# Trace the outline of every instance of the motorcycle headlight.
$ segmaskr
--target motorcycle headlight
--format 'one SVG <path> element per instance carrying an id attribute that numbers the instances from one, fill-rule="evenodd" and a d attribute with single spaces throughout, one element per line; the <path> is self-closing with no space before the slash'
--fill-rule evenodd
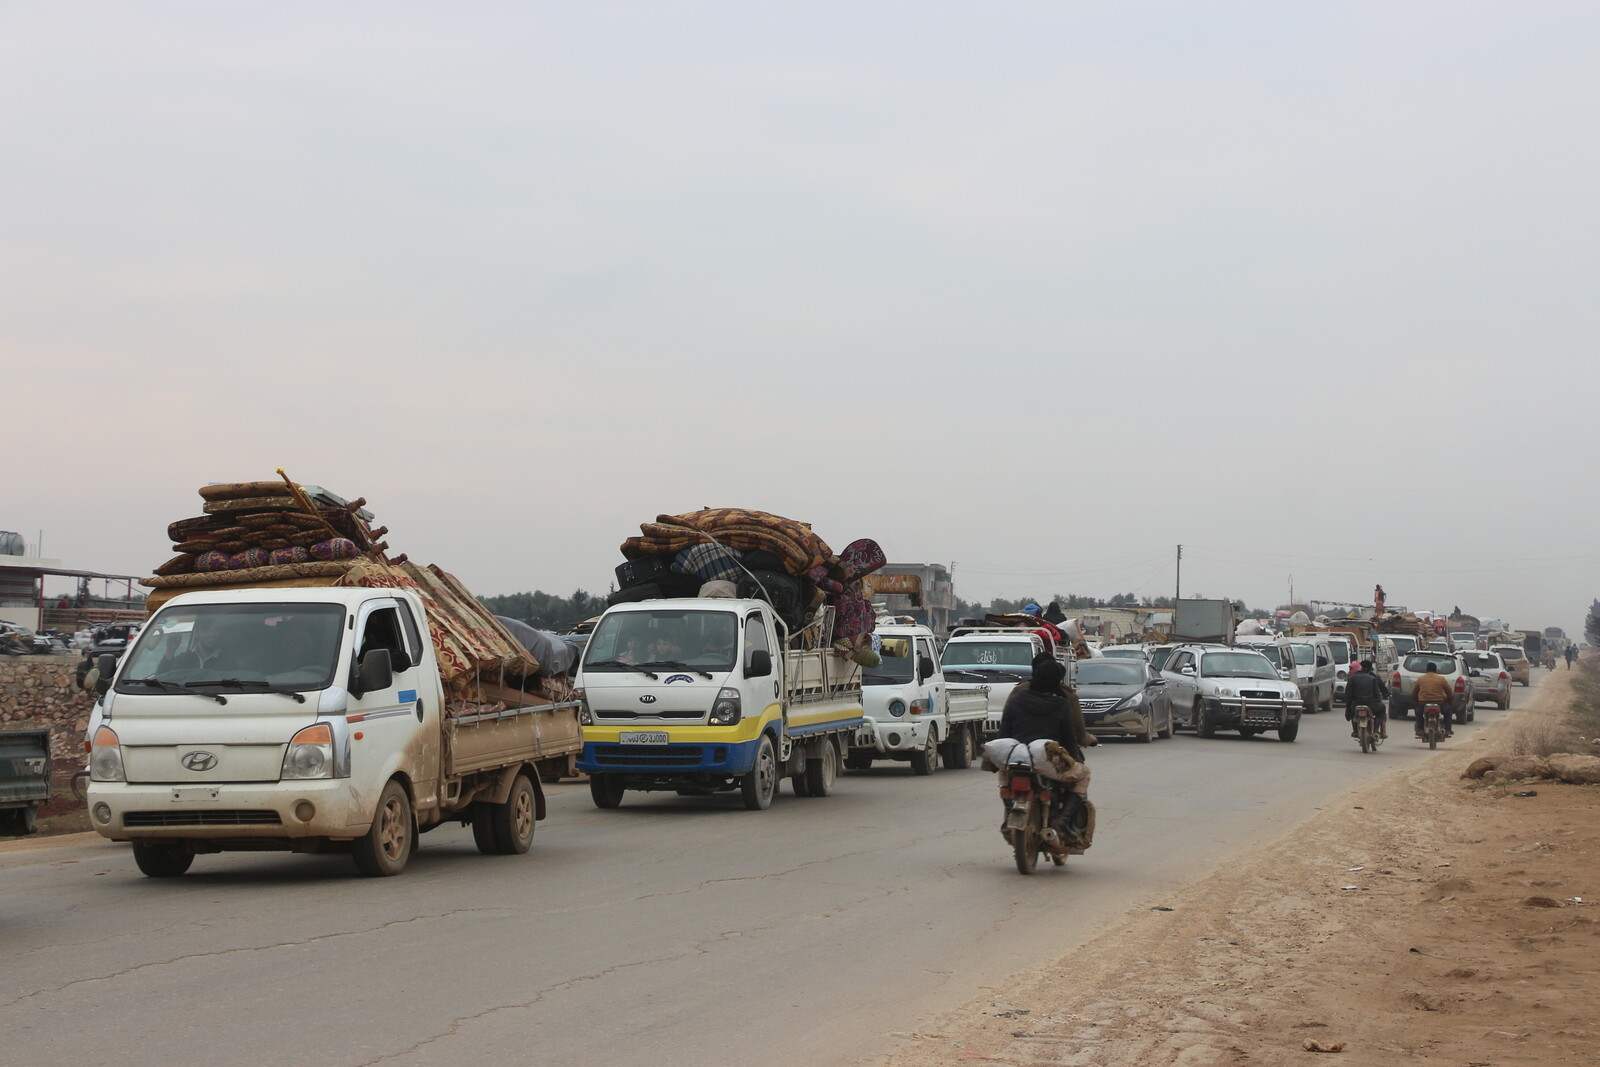
<path id="1" fill-rule="evenodd" d="M 331 727 L 326 723 L 316 723 L 297 732 L 291 739 L 282 762 L 280 776 L 281 780 L 299 780 L 331 778 L 333 769 L 333 739 Z"/>
<path id="2" fill-rule="evenodd" d="M 742 714 L 741 707 L 742 702 L 740 692 L 737 688 L 725 687 L 720 690 L 711 710 L 710 723 L 714 725 L 731 725 L 739 722 Z"/>
<path id="3" fill-rule="evenodd" d="M 126 781 L 119 738 L 109 727 L 101 726 L 96 732 L 92 740 L 89 764 L 92 781 L 103 782 Z"/>

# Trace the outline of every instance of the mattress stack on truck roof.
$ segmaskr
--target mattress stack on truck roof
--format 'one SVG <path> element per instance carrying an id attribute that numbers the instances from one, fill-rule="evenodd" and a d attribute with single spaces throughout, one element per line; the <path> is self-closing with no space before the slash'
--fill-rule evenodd
<path id="1" fill-rule="evenodd" d="M 145 604 L 152 613 L 175 594 L 204 589 L 340 586 L 405 589 L 424 600 L 432 644 L 453 706 L 515 705 L 530 696 L 559 701 L 569 693 L 562 679 L 540 677 L 540 662 L 452 575 L 433 565 L 423 566 L 387 554 L 386 527 L 373 528 L 364 497 L 350 502 L 317 486 L 301 485 L 283 476 L 281 480 L 210 485 L 200 489 L 203 515 L 174 522 L 168 528 L 177 555 L 140 583 L 153 589 Z"/>
<path id="2" fill-rule="evenodd" d="M 884 553 L 874 540 L 858 539 L 836 555 L 807 523 L 751 509 L 720 508 L 675 515 L 658 515 L 655 521 L 641 524 L 641 535 L 624 540 L 621 550 L 626 562 L 617 568 L 619 590 L 609 599 L 612 604 L 659 598 L 723 595 L 768 601 L 793 635 L 804 630 L 843 652 L 877 661 L 870 644 L 874 618 L 863 579 L 886 564 Z"/>

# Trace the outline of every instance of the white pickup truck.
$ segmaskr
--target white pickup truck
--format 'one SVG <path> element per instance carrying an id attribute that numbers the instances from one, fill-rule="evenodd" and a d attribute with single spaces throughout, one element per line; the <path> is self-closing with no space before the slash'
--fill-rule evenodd
<path id="1" fill-rule="evenodd" d="M 1003 626 L 957 627 L 944 648 L 942 666 L 951 696 L 988 689 L 984 733 L 988 736 L 996 735 L 1007 698 L 1018 683 L 1026 683 L 1031 677 L 1033 659 L 1046 650 L 1045 639 L 1030 630 Z M 1058 646 L 1054 655 L 1067 669 L 1066 685 L 1074 684 L 1076 660 L 1066 647 Z"/>
<path id="2" fill-rule="evenodd" d="M 197 854 L 230 850 L 349 851 L 362 875 L 394 875 L 406 868 L 420 833 L 453 820 L 472 825 L 480 852 L 526 853 L 547 807 L 537 771 L 540 760 L 577 749 L 577 705 L 501 699 L 490 704 L 448 704 L 421 596 L 403 588 L 329 587 L 212 589 L 179 595 L 163 603 L 110 678 L 99 681 L 100 698 L 91 721 L 89 812 L 94 829 L 112 840 L 131 841 L 137 865 L 149 877 L 183 875 Z"/>
<path id="3" fill-rule="evenodd" d="M 866 720 L 852 740 L 844 766 L 853 769 L 868 769 L 875 759 L 908 761 L 916 775 L 928 775 L 937 769 L 941 753 L 946 768 L 965 769 L 975 760 L 988 707 L 988 685 L 967 686 L 952 692 L 941 669 L 931 629 L 917 624 L 881 623 L 875 628 L 880 652 L 880 665 L 862 670 L 862 697 Z"/>
<path id="4" fill-rule="evenodd" d="M 862 724 L 860 666 L 836 649 L 803 647 L 805 632 L 790 636 L 770 606 L 763 601 L 722 598 L 666 598 L 614 605 L 600 618 L 586 647 L 579 677 L 582 701 L 583 749 L 577 767 L 589 776 L 592 801 L 601 809 L 617 809 L 627 791 L 671 791 L 687 797 L 739 792 L 747 810 L 768 809 L 785 775 L 799 796 L 829 796 L 848 741 Z"/>

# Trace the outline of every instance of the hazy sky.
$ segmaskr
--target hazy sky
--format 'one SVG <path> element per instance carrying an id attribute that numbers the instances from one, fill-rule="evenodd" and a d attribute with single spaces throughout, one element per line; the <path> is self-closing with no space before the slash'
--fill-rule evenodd
<path id="1" fill-rule="evenodd" d="M 476 592 L 606 590 L 620 541 L 658 513 L 746 505 L 809 520 L 836 547 L 872 535 L 895 561 L 952 561 L 962 597 L 1170 591 L 1174 545 L 1186 544 L 1183 590 L 1270 606 L 1288 595 L 1363 600 L 1380 580 L 1394 602 L 1575 629 L 1600 588 L 1596 448 L 1600 6 L 1587 3 L 900 3 L 0 3 L 0 406 L 8 433 L 0 522 L 73 566 L 142 574 L 168 558 L 165 523 L 197 512 L 199 484 L 291 475 L 369 500 L 395 549 L 454 571 Z"/>

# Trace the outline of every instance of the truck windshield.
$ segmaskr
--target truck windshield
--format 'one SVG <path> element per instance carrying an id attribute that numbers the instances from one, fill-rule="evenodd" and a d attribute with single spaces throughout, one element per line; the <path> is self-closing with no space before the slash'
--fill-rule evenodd
<path id="1" fill-rule="evenodd" d="M 1030 676 L 1033 657 L 1032 643 L 1028 641 L 977 641 L 953 640 L 946 647 L 943 659 L 944 669 L 968 669 L 1000 668 L 1014 672 L 1021 668 Z"/>
<path id="2" fill-rule="evenodd" d="M 332 682 L 341 641 L 345 610 L 340 604 L 286 603 L 229 603 L 182 607 L 161 613 L 143 630 L 117 680 L 117 692 L 151 692 L 153 682 L 184 686 L 226 679 L 286 691 L 324 689 Z"/>
<path id="3" fill-rule="evenodd" d="M 1291 646 L 1295 663 L 1299 665 L 1313 665 L 1315 660 L 1315 650 L 1311 645 L 1303 644 L 1296 644 Z"/>
<path id="4" fill-rule="evenodd" d="M 1404 635 L 1390 635 L 1390 640 L 1393 644 L 1397 654 L 1403 655 L 1415 649 L 1417 645 L 1417 640 L 1414 636 Z"/>
<path id="5" fill-rule="evenodd" d="M 863 668 L 862 685 L 881 685 L 909 683 L 913 677 L 913 640 L 904 636 L 882 636 L 880 640 L 880 662 L 878 666 Z"/>
<path id="6" fill-rule="evenodd" d="M 731 670 L 734 665 L 738 619 L 733 612 L 661 608 L 610 613 L 599 622 L 586 645 L 583 670 L 601 672 L 627 672 L 640 663 L 668 668 L 674 666 L 691 667 L 709 672 Z"/>

